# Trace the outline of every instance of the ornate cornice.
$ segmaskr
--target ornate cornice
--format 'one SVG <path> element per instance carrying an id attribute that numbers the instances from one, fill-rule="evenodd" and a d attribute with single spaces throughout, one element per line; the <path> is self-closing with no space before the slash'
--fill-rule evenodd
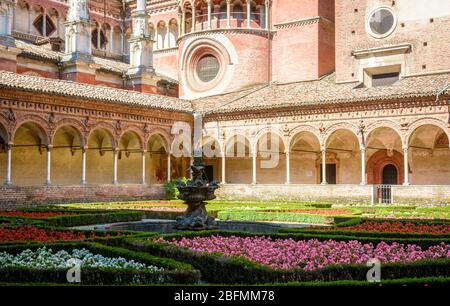
<path id="1" fill-rule="evenodd" d="M 274 28 L 277 29 L 285 29 L 290 28 L 299 27 L 307 25 L 316 24 L 322 22 L 330 23 L 334 23 L 334 22 L 326 18 L 320 16 L 316 16 L 314 17 L 307 18 L 296 20 L 274 24 Z"/>
<path id="2" fill-rule="evenodd" d="M 200 37 L 219 34 L 246 34 L 257 35 L 262 36 L 267 38 L 268 34 L 272 35 L 276 32 L 275 31 L 265 30 L 266 29 L 248 28 L 231 28 L 229 29 L 215 29 L 199 31 L 194 32 L 185 34 L 179 37 L 177 41 L 177 43 L 187 38 L 194 37 Z"/>
<path id="3" fill-rule="evenodd" d="M 321 120 L 337 114 L 346 114 L 350 117 L 350 113 L 355 114 L 355 116 L 360 117 L 369 112 L 377 112 L 390 111 L 392 116 L 397 116 L 406 113 L 410 113 L 421 112 L 423 108 L 427 108 L 435 106 L 435 97 L 426 97 L 422 98 L 406 99 L 401 100 L 369 101 L 358 103 L 326 104 L 306 106 L 297 106 L 278 108 L 273 108 L 269 110 L 237 112 L 207 115 L 204 119 L 204 122 L 242 120 L 270 120 L 270 118 L 277 118 L 303 116 L 316 118 L 312 120 Z M 449 97 L 442 99 L 440 107 L 445 111 L 450 103 Z"/>

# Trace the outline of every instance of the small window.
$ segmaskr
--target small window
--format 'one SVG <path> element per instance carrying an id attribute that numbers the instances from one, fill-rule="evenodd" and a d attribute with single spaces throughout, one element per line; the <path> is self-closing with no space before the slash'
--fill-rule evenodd
<path id="1" fill-rule="evenodd" d="M 390 73 L 378 74 L 372 75 L 372 87 L 390 86 L 391 85 L 395 84 L 398 80 L 399 82 L 399 74 L 398 72 L 396 73 Z"/>
<path id="2" fill-rule="evenodd" d="M 373 36 L 380 38 L 385 37 L 392 33 L 395 28 L 396 23 L 396 19 L 394 14 L 392 10 L 388 8 L 379 8 L 374 11 L 370 16 L 368 22 L 368 26 L 370 31 Z"/>
<path id="3" fill-rule="evenodd" d="M 218 60 L 217 59 L 217 58 L 212 55 L 204 55 L 198 62 L 196 67 L 196 71 L 198 76 L 200 80 L 206 83 L 211 81 L 215 79 L 218 74 L 220 69 L 220 65 Z"/>
<path id="4" fill-rule="evenodd" d="M 103 30 L 100 30 L 100 46 L 98 43 L 98 29 L 95 29 L 92 33 L 92 44 L 98 49 L 105 49 L 107 44 L 107 40 Z"/>
<path id="5" fill-rule="evenodd" d="M 49 37 L 56 29 L 56 28 L 51 19 L 47 14 L 46 18 L 45 24 L 46 22 L 46 30 L 45 28 L 46 33 L 44 33 L 44 15 L 41 15 L 37 17 L 33 24 L 36 29 L 40 34 L 41 36 L 45 36 Z"/>

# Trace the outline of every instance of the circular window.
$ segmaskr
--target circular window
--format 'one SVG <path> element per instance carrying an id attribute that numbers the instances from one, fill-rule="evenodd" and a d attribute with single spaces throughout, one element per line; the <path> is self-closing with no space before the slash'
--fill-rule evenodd
<path id="1" fill-rule="evenodd" d="M 392 33 L 395 28 L 396 23 L 396 19 L 393 11 L 389 8 L 379 8 L 372 12 L 368 21 L 368 26 L 372 35 L 379 38 L 387 36 Z"/>
<path id="2" fill-rule="evenodd" d="M 215 79 L 216 78 L 218 74 L 220 69 L 220 65 L 218 60 L 215 56 L 211 55 L 204 55 L 198 62 L 196 66 L 196 71 L 199 79 L 204 82 L 206 83 L 211 81 Z"/>

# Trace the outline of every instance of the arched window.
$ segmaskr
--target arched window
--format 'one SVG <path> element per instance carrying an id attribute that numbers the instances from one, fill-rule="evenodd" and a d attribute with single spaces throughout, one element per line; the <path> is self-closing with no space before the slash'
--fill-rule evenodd
<path id="1" fill-rule="evenodd" d="M 40 14 L 35 20 L 33 24 L 36 29 L 40 34 L 42 36 L 47 36 L 47 37 L 53 34 L 56 29 L 56 27 L 51 19 L 47 14 L 44 22 L 44 15 Z M 44 24 L 45 22 L 45 26 L 44 28 Z"/>
<path id="2" fill-rule="evenodd" d="M 241 4 L 239 3 L 238 3 L 233 6 L 233 18 L 239 20 L 243 20 L 244 18 L 243 12 L 243 8 Z"/>
<path id="3" fill-rule="evenodd" d="M 99 32 L 98 34 L 99 29 L 95 29 L 92 33 L 92 40 L 91 38 L 92 43 L 96 48 L 101 49 L 105 49 L 108 41 L 107 40 L 106 36 L 103 30 L 100 30 L 100 45 L 98 41 L 99 37 Z"/>
<path id="4" fill-rule="evenodd" d="M 227 4 L 226 2 L 222 2 L 220 6 L 220 10 L 219 19 L 224 20 L 222 19 L 227 19 Z"/>

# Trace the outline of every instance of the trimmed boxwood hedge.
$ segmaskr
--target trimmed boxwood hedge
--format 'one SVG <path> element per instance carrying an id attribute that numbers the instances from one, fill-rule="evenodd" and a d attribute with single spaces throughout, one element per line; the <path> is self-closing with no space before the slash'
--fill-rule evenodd
<path id="1" fill-rule="evenodd" d="M 450 285 L 450 277 L 427 277 L 423 278 L 406 278 L 387 280 L 381 280 L 378 284 L 377 282 L 359 281 L 346 280 L 327 282 L 294 282 L 288 283 L 266 284 L 269 286 L 293 286 L 320 287 L 324 286 L 331 287 L 339 286 L 340 287 L 344 286 L 349 287 L 360 287 L 365 286 L 369 287 L 374 286 L 411 286 L 418 287 L 416 286 L 424 287 L 424 285 L 439 286 L 446 286 Z"/>
<path id="2" fill-rule="evenodd" d="M 334 218 L 329 216 L 309 214 L 282 212 L 272 212 L 250 211 L 219 211 L 218 214 L 218 218 L 222 220 L 247 221 L 274 221 L 293 222 L 313 224 L 330 224 L 334 222 Z"/>
<path id="3" fill-rule="evenodd" d="M 143 216 L 142 212 L 128 211 L 112 211 L 114 212 L 100 213 L 85 214 L 62 216 L 57 216 L 43 219 L 39 219 L 49 225 L 53 226 L 72 227 L 74 226 L 89 225 L 122 222 L 138 221 L 142 220 Z"/>
<path id="4" fill-rule="evenodd" d="M 149 265 L 154 265 L 166 269 L 160 272 L 154 272 L 138 271 L 126 269 L 114 269 L 110 268 L 106 269 L 84 268 L 81 272 L 81 281 L 83 285 L 88 284 L 100 285 L 111 284 L 128 284 L 133 283 L 133 280 L 139 278 L 142 283 L 150 284 L 159 282 L 160 278 L 163 278 L 165 283 L 194 284 L 200 282 L 200 272 L 192 267 L 191 265 L 167 258 L 163 258 L 152 255 L 116 247 L 108 246 L 92 242 L 59 242 L 61 243 L 41 244 L 19 245 L 0 246 L 0 252 L 5 252 L 13 254 L 17 254 L 27 249 L 35 250 L 40 247 L 45 246 L 55 251 L 63 250 L 70 251 L 74 249 L 86 248 L 95 254 L 99 254 L 108 257 L 121 257 L 134 260 Z M 66 275 L 68 269 L 40 269 L 17 267 L 12 267 L 4 268 L 0 267 L 0 282 L 25 282 L 34 283 L 38 282 L 45 283 L 67 283 Z"/>
<path id="5" fill-rule="evenodd" d="M 7 216 L 1 217 L 1 220 L 9 221 L 10 223 L 39 224 L 45 224 L 53 226 L 73 227 L 74 226 L 89 225 L 121 222 L 138 221 L 142 220 L 144 216 L 143 212 L 137 211 L 103 211 L 99 212 L 93 211 L 72 211 L 64 210 L 64 212 L 73 212 L 75 215 L 63 215 L 45 218 L 36 218 L 16 216 Z M 32 210 L 35 212 L 60 212 L 57 210 Z"/>
<path id="6" fill-rule="evenodd" d="M 155 242 L 150 239 L 131 238 L 121 240 L 122 244 L 126 248 L 171 258 L 188 263 L 200 270 L 202 275 L 202 279 L 212 283 L 227 284 L 245 284 L 280 283 L 289 282 L 352 280 L 365 280 L 368 269 L 365 265 L 347 265 L 331 266 L 313 271 L 306 271 L 299 269 L 284 270 L 274 269 L 251 261 L 240 257 L 231 257 L 218 254 L 209 254 L 205 252 L 198 252 L 168 244 Z M 440 259 L 436 260 L 427 260 L 408 263 L 397 263 L 383 264 L 382 269 L 382 279 L 388 279 L 420 277 L 443 276 L 450 277 L 450 259 Z M 163 237 L 170 238 L 174 235 L 163 235 Z"/>

